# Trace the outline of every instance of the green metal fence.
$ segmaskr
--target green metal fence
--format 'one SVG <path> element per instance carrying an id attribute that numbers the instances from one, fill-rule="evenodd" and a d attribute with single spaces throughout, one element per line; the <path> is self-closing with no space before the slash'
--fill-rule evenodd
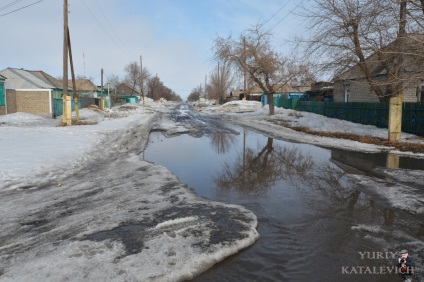
<path id="1" fill-rule="evenodd" d="M 63 115 L 63 99 L 53 99 L 53 113 L 54 117 L 60 116 Z M 75 103 L 73 99 L 72 102 L 72 111 L 76 110 L 75 109 Z M 78 101 L 79 108 L 81 109 L 81 101 Z"/>
<path id="2" fill-rule="evenodd" d="M 5 106 L 5 93 L 4 84 L 2 83 L 0 83 L 0 106 Z"/>
<path id="3" fill-rule="evenodd" d="M 386 128 L 388 127 L 389 105 L 388 103 L 347 103 L 327 102 L 305 101 L 297 101 L 297 105 L 294 107 L 288 99 L 287 102 L 282 102 L 282 107 L 290 109 L 295 109 L 299 111 L 305 111 L 320 114 L 328 117 L 335 118 L 368 125 L 374 125 L 378 127 Z M 424 136 L 424 102 L 418 103 L 403 103 L 402 124 L 402 131 L 412 133 L 417 135 Z"/>

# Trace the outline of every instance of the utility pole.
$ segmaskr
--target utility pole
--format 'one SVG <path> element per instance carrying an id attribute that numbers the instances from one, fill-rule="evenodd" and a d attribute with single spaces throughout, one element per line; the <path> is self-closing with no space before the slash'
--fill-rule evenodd
<path id="1" fill-rule="evenodd" d="M 101 98 L 100 109 L 103 110 L 104 110 L 104 105 L 103 90 L 104 92 L 103 87 L 103 67 L 101 70 Z"/>
<path id="2" fill-rule="evenodd" d="M 402 78 L 404 66 L 404 56 L 406 40 L 407 33 L 406 30 L 406 16 L 407 0 L 400 0 L 400 13 L 399 30 L 399 34 L 397 39 L 398 49 L 398 65 L 397 74 L 396 93 L 390 98 L 389 105 L 389 110 L 388 133 L 388 142 L 395 142 L 401 138 L 402 112 L 403 86 Z"/>
<path id="3" fill-rule="evenodd" d="M 141 82 L 141 91 L 142 95 L 143 107 L 145 104 L 144 89 L 144 85 L 143 68 L 142 61 L 142 57 L 140 54 L 140 67 L 141 71 L 140 74 L 141 78 L 140 76 Z"/>
<path id="4" fill-rule="evenodd" d="M 243 99 L 244 100 L 246 100 L 246 94 L 247 90 L 246 83 L 246 62 L 247 58 L 246 53 L 246 41 L 244 36 L 243 38 L 243 64 L 244 82 Z"/>
<path id="5" fill-rule="evenodd" d="M 207 94 L 207 89 L 206 91 L 207 85 L 207 75 L 205 75 L 205 81 L 204 92 L 204 96 L 206 102 Z"/>
<path id="6" fill-rule="evenodd" d="M 63 118 L 62 122 L 66 125 L 71 125 L 72 121 L 71 117 L 72 113 L 71 103 L 71 99 L 68 95 L 68 1 L 64 0 L 64 30 L 63 34 L 64 38 L 63 45 L 63 97 Z"/>
<path id="7" fill-rule="evenodd" d="M 76 86 L 75 76 L 72 53 L 70 37 L 69 26 L 68 27 L 67 31 L 68 33 L 68 41 L 69 55 L 71 70 L 73 95 L 72 95 L 74 102 L 75 106 L 76 122 L 78 122 L 79 118 L 79 111 L 78 98 Z"/>
<path id="8" fill-rule="evenodd" d="M 110 93 L 110 83 L 108 80 L 107 85 L 108 85 L 107 90 L 108 94 L 109 106 L 109 110 L 111 108 L 111 104 Z"/>
<path id="9" fill-rule="evenodd" d="M 85 72 L 86 74 L 85 69 L 85 54 L 83 51 L 83 59 L 84 73 L 84 79 L 85 77 Z"/>

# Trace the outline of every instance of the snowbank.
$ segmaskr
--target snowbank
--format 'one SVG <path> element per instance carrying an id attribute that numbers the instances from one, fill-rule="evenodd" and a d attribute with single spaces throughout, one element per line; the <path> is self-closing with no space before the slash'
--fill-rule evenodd
<path id="1" fill-rule="evenodd" d="M 163 101 L 152 106 L 123 105 L 104 112 L 85 109 L 81 111 L 81 120 L 92 121 L 92 125 L 58 127 L 50 120 L 23 114 L 17 114 L 0 117 L 0 144 L 5 162 L 0 163 L 0 228 L 0 281 L 181 281 L 190 279 L 227 257 L 254 243 L 258 238 L 256 216 L 241 206 L 229 205 L 207 201 L 198 197 L 165 168 L 146 162 L 139 156 L 139 152 L 146 146 L 149 134 L 159 116 L 158 110 L 167 111 L 170 105 Z"/>

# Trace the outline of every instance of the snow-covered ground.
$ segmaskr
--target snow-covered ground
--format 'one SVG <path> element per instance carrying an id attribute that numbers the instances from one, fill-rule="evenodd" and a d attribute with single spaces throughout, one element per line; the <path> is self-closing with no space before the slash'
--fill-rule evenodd
<path id="1" fill-rule="evenodd" d="M 254 243 L 258 238 L 256 217 L 242 207 L 209 202 L 199 198 L 183 185 L 165 168 L 142 161 L 137 155 L 146 147 L 150 130 L 158 126 L 171 132 L 185 132 L 177 125 L 169 122 L 157 124 L 161 112 L 165 112 L 175 104 L 163 102 L 157 103 L 150 101 L 147 106 L 124 105 L 105 112 L 88 109 L 80 110 L 81 119 L 92 125 L 58 127 L 59 119 L 47 119 L 28 114 L 20 113 L 0 116 L 0 148 L 3 156 L 0 166 L 0 281 L 57 281 L 61 280 L 82 281 L 104 280 L 131 281 L 135 280 L 170 281 L 189 279 L 230 255 Z M 383 138 L 387 135 L 387 130 L 324 117 L 315 114 L 276 108 L 276 116 L 268 117 L 268 107 L 262 107 L 259 102 L 238 101 L 219 106 L 203 104 L 200 111 L 206 114 L 223 115 L 233 121 L 267 133 L 276 138 L 325 146 L 368 152 L 387 150 L 387 148 L 353 141 L 324 137 L 312 136 L 277 125 L 274 121 L 282 121 L 320 131 L 343 132 Z M 387 198 L 396 207 L 403 208 L 397 191 L 394 187 Z M 409 134 L 403 134 L 402 141 L 424 143 L 423 139 Z M 412 213 L 424 213 L 421 200 L 414 200 Z M 217 232 L 234 232 L 230 241 L 222 240 L 222 234 L 214 237 Z M 377 184 L 362 176 L 359 181 L 366 185 Z M 123 238 L 119 228 L 125 228 L 130 237 Z M 397 178 L 407 177 L 406 173 L 399 172 Z M 232 225 L 237 225 L 237 230 L 225 230 Z M 423 154 L 403 153 L 423 158 Z M 139 244 L 134 247 L 130 242 L 138 240 Z"/>

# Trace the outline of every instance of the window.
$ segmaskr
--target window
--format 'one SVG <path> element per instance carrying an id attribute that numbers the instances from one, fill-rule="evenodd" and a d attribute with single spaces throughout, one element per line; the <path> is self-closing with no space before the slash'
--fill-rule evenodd
<path id="1" fill-rule="evenodd" d="M 344 102 L 349 102 L 350 98 L 350 84 L 345 84 L 343 85 L 344 93 Z"/>

